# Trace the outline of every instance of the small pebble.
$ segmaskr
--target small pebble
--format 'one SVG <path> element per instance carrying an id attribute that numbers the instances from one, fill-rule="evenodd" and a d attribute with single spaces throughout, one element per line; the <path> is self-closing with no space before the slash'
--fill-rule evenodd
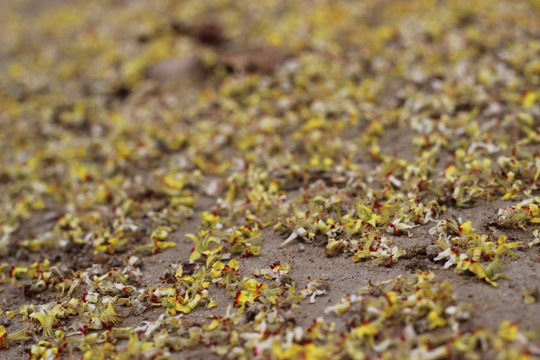
<path id="1" fill-rule="evenodd" d="M 430 245 L 426 247 L 426 251 L 427 257 L 431 260 L 433 260 L 439 253 L 439 247 L 436 245 Z"/>
<path id="2" fill-rule="evenodd" d="M 109 256 L 103 253 L 100 253 L 93 256 L 93 263 L 100 264 L 104 264 L 108 262 Z"/>
<path id="3" fill-rule="evenodd" d="M 4 316 L 4 318 L 3 316 L 1 322 L 3 326 L 9 326 L 11 323 L 11 319 L 8 317 Z"/>

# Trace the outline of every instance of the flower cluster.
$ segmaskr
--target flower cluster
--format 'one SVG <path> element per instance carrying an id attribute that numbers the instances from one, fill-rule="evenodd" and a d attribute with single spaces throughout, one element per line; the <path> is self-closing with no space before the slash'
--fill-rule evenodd
<path id="1" fill-rule="evenodd" d="M 479 278 L 484 280 L 493 286 L 497 286 L 496 279 L 500 277 L 505 277 L 500 272 L 502 265 L 502 259 L 506 256 L 513 256 L 511 249 L 521 244 L 521 242 L 506 243 L 508 237 L 501 235 L 496 241 L 492 241 L 488 235 L 480 235 L 474 232 L 475 231 L 472 227 L 472 222 L 466 221 L 460 224 L 453 219 L 445 219 L 438 222 L 436 226 L 430 229 L 430 234 L 435 237 L 435 241 L 438 246 L 442 250 L 434 260 L 438 260 L 447 259 L 444 268 L 448 268 L 455 265 L 458 272 L 470 271 Z M 487 262 L 487 268 L 482 265 L 482 261 Z"/>
<path id="2" fill-rule="evenodd" d="M 393 277 L 411 267 L 436 268 L 430 259 L 482 279 L 473 285 L 506 286 L 501 268 L 512 259 L 517 267 L 516 247 L 522 242 L 532 247 L 539 244 L 540 115 L 538 21 L 539 1 L 423 1 L 335 1 L 297 2 L 262 0 L 239 6 L 235 1 L 159 0 L 150 9 L 146 1 L 49 2 L 36 7 L 30 0 L 0 1 L 2 24 L 0 56 L 0 272 L 0 348 L 12 358 L 21 342 L 30 359 L 70 358 L 95 359 L 166 359 L 201 350 L 223 357 L 247 359 L 336 358 L 515 358 L 540 355 L 516 323 L 502 321 L 499 328 L 473 328 L 487 317 L 510 318 L 488 309 L 480 314 L 457 300 L 450 284 L 458 278 L 448 271 L 442 283 L 427 271 L 370 285 L 322 311 L 323 301 L 339 291 L 333 275 L 311 273 L 316 266 L 364 280 L 370 271 Z M 495 226 L 490 236 L 474 230 L 472 222 L 452 219 L 451 214 Z M 525 303 L 538 301 L 536 288 L 523 285 Z M 426 234 L 434 222 L 432 251 L 428 255 Z"/>

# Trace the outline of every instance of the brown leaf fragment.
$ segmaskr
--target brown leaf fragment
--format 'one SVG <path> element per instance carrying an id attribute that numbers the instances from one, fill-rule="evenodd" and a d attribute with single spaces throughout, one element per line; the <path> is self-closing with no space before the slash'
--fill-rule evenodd
<path id="1" fill-rule="evenodd" d="M 174 22 L 170 25 L 172 29 L 176 34 L 190 37 L 194 40 L 203 45 L 214 47 L 219 47 L 223 45 L 228 41 L 224 35 L 222 27 L 216 22 L 207 21 L 199 25 L 191 25 L 181 22 Z"/>
<path id="2" fill-rule="evenodd" d="M 196 56 L 190 56 L 183 58 L 177 58 L 165 60 L 154 64 L 148 67 L 145 73 L 147 78 L 161 83 L 172 81 L 188 82 L 196 80 L 202 77 L 203 73 L 204 67 L 200 58 Z"/>
<path id="3" fill-rule="evenodd" d="M 98 264 L 105 264 L 108 262 L 109 258 L 110 257 L 103 253 L 100 253 L 93 256 L 93 263 Z"/>
<path id="4" fill-rule="evenodd" d="M 272 71 L 290 57 L 289 53 L 282 49 L 274 47 L 265 47 L 261 48 L 251 48 L 219 53 L 217 61 L 218 64 L 233 72 L 246 72 L 251 73 L 255 72 L 268 73 Z"/>

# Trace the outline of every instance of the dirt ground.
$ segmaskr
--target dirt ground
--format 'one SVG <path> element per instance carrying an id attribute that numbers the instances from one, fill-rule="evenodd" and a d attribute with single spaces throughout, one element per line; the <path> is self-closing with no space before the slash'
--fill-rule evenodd
<path id="1" fill-rule="evenodd" d="M 0 359 L 196 359 L 205 358 L 258 359 L 398 358 L 427 359 L 540 358 L 540 134 L 540 4 L 536 1 L 488 1 L 477 4 L 457 1 L 267 1 L 255 2 L 167 1 L 46 1 L 12 0 L 0 2 L 0 69 Z"/>

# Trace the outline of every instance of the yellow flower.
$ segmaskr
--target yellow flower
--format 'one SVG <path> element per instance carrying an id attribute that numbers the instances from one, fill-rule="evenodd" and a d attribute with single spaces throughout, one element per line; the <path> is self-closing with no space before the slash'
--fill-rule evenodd
<path id="1" fill-rule="evenodd" d="M 472 227 L 472 222 L 467 220 L 467 221 L 459 226 L 459 230 L 461 234 L 466 235 L 467 235 L 471 234 L 474 230 Z"/>
<path id="2" fill-rule="evenodd" d="M 24 341 L 29 339 L 29 338 L 26 334 L 26 330 L 20 330 L 16 332 L 9 334 L 7 332 L 4 326 L 0 326 L 0 349 L 9 349 L 10 343 L 10 342 L 17 341 Z"/>
<path id="3" fill-rule="evenodd" d="M 36 312 L 30 315 L 30 318 L 36 319 L 41 324 L 43 335 L 47 337 L 52 335 L 52 328 L 56 322 L 56 318 L 55 318 L 54 314 L 51 313 L 47 311 L 43 312 L 45 313 Z"/>
<path id="4" fill-rule="evenodd" d="M 523 107 L 526 108 L 531 108 L 536 102 L 538 98 L 538 96 L 535 92 L 529 91 L 527 91 L 524 95 L 522 101 Z"/>
<path id="5" fill-rule="evenodd" d="M 115 325 L 119 322 L 119 318 L 117 313 L 116 313 L 112 304 L 113 303 L 109 301 L 106 309 L 102 311 L 99 317 L 105 326 L 110 326 Z"/>
<path id="6" fill-rule="evenodd" d="M 159 226 L 158 228 L 154 230 L 151 234 L 151 239 L 154 241 L 162 241 L 166 239 L 169 235 L 169 234 L 172 230 L 172 228 L 164 226 Z"/>
<path id="7" fill-rule="evenodd" d="M 220 220 L 220 216 L 213 212 L 211 213 L 205 211 L 202 215 L 202 220 L 203 224 L 206 228 L 210 228 L 214 225 L 218 223 Z"/>
<path id="8" fill-rule="evenodd" d="M 204 256 L 207 258 L 207 263 L 211 263 L 215 254 L 217 254 L 224 247 L 224 243 L 212 236 L 204 236 L 203 238 L 199 238 L 193 234 L 186 234 L 185 236 L 193 240 L 195 245 L 190 256 L 190 260 L 197 260 L 199 257 Z M 217 244 L 217 246 L 211 247 L 211 243 Z"/>
<path id="9" fill-rule="evenodd" d="M 513 341 L 515 340 L 518 333 L 518 325 L 516 324 L 512 324 L 509 320 L 505 320 L 501 322 L 499 329 L 498 335 L 503 339 L 509 341 Z"/>
<path id="10" fill-rule="evenodd" d="M 435 310 L 431 310 L 427 318 L 431 323 L 429 327 L 431 329 L 433 329 L 437 327 L 441 327 L 446 325 L 446 320 L 440 316 L 440 314 L 436 311 Z"/>
<path id="11" fill-rule="evenodd" d="M 379 215 L 373 213 L 373 211 L 364 205 L 360 204 L 358 206 L 358 211 L 359 215 L 363 214 L 364 215 L 362 219 L 369 224 L 376 228 L 377 224 L 377 223 L 381 223 L 382 220 L 384 220 L 383 216 Z"/>
<path id="12" fill-rule="evenodd" d="M 9 349 L 9 345 L 7 341 L 7 337 L 8 335 L 6 330 L 4 326 L 0 326 L 0 348 L 7 349 Z"/>
<path id="13" fill-rule="evenodd" d="M 279 341 L 275 341 L 272 345 L 272 354 L 275 358 L 280 360 L 291 359 L 300 359 L 321 360 L 331 358 L 332 354 L 327 351 L 324 346 L 318 346 L 311 342 L 302 345 L 293 343 L 292 346 L 284 350 L 282 349 L 282 345 Z"/>
<path id="14" fill-rule="evenodd" d="M 455 166 L 453 165 L 451 165 L 447 167 L 445 171 L 445 176 L 447 180 L 452 182 L 456 180 L 458 177 L 458 172 Z"/>
<path id="15" fill-rule="evenodd" d="M 267 286 L 258 282 L 257 280 L 244 278 L 241 286 L 245 287 L 245 290 L 238 291 L 235 299 L 234 306 L 243 306 L 247 303 L 252 303 L 260 297 L 261 291 L 265 290 Z"/>
<path id="16" fill-rule="evenodd" d="M 165 248 L 177 246 L 175 242 L 163 241 L 167 239 L 169 235 L 172 230 L 172 228 L 164 226 L 159 226 L 158 228 L 154 230 L 151 234 L 151 239 L 154 243 L 155 249 L 154 247 L 154 252 L 158 252 Z"/>
<path id="17" fill-rule="evenodd" d="M 366 340 L 368 344 L 373 345 L 374 343 L 374 338 L 378 333 L 378 331 L 376 327 L 370 322 L 365 322 L 360 325 L 352 330 L 352 334 L 357 338 Z"/>
<path id="18" fill-rule="evenodd" d="M 168 175 L 167 175 L 162 178 L 162 183 L 168 188 L 170 193 L 173 194 L 178 194 L 183 188 L 187 183 L 186 179 L 179 174 L 177 173 L 172 173 Z"/>

